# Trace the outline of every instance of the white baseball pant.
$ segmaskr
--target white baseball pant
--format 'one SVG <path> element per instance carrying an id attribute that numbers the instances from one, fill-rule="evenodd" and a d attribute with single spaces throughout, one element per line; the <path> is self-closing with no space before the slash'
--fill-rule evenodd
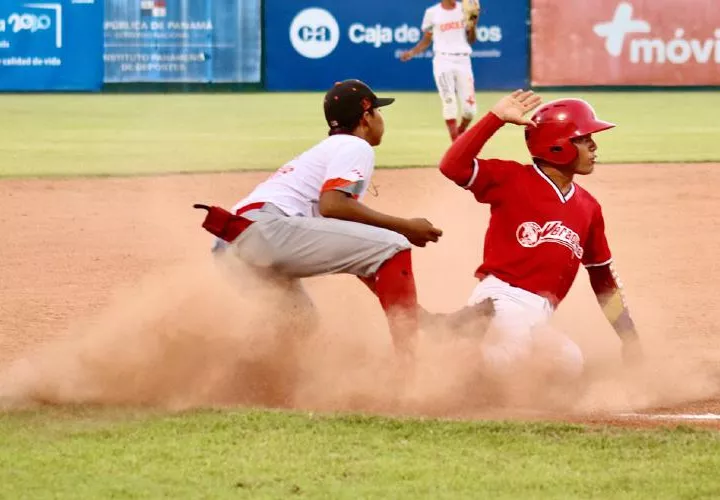
<path id="1" fill-rule="evenodd" d="M 459 103 L 461 117 L 470 120 L 476 115 L 476 109 L 474 79 L 470 57 L 465 55 L 454 55 L 436 54 L 433 59 L 433 72 L 436 84 L 442 103 L 442 113 L 445 120 L 457 119 Z"/>
<path id="2" fill-rule="evenodd" d="M 381 265 L 396 254 L 412 247 L 406 237 L 389 230 L 359 223 L 329 218 L 317 217 L 288 216 L 272 204 L 267 203 L 261 208 L 244 212 L 241 216 L 254 222 L 230 244 L 219 241 L 215 249 L 226 248 L 247 263 L 256 267 L 275 271 L 289 278 L 299 278 L 344 273 L 365 277 L 375 274 Z"/>
<path id="3" fill-rule="evenodd" d="M 584 368 L 584 358 L 581 350 L 575 342 L 562 333 L 552 328 L 548 324 L 554 310 L 549 301 L 545 298 L 520 288 L 515 287 L 491 275 L 483 279 L 474 289 L 468 303 L 472 306 L 490 298 L 494 303 L 495 313 L 490 325 L 490 330 L 495 334 L 495 338 L 486 340 L 483 351 L 487 365 L 499 375 L 512 373 L 513 368 L 527 359 L 537 350 L 552 354 L 554 367 L 569 379 L 575 379 L 581 376 Z"/>

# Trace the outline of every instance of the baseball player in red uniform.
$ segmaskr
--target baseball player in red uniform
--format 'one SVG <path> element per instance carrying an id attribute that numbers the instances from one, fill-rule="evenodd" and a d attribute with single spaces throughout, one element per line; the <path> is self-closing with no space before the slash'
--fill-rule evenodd
<path id="1" fill-rule="evenodd" d="M 391 104 L 395 99 L 377 97 L 366 84 L 358 80 L 346 80 L 335 85 L 324 96 L 324 110 L 329 129 L 329 136 L 287 163 L 240 201 L 228 212 L 219 207 L 195 206 L 209 210 L 203 226 L 219 238 L 216 250 L 240 259 L 256 269 L 291 280 L 295 289 L 304 294 L 298 278 L 343 273 L 357 275 L 376 295 L 388 318 L 390 329 L 397 351 L 411 354 L 418 325 L 417 295 L 411 260 L 411 245 L 424 246 L 429 242 L 437 242 L 443 232 L 424 218 L 402 218 L 378 212 L 361 203 L 374 171 L 374 147 L 380 145 L 384 132 L 384 121 L 379 108 Z"/>
<path id="2" fill-rule="evenodd" d="M 587 269 L 592 287 L 605 314 L 623 342 L 623 355 L 627 361 L 640 359 L 641 353 L 636 329 L 627 308 L 606 237 L 602 210 L 597 200 L 575 182 L 576 176 L 592 174 L 597 158 L 597 146 L 592 135 L 613 128 L 614 124 L 600 120 L 587 102 L 577 99 L 560 99 L 541 106 L 541 99 L 531 91 L 519 90 L 500 99 L 482 119 L 457 139 L 445 154 L 440 164 L 442 174 L 472 194 L 477 201 L 490 206 L 491 216 L 484 243 L 484 261 L 475 273 L 479 281 L 469 300 L 469 306 L 490 299 L 495 309 L 491 324 L 499 335 L 497 340 L 488 342 L 484 349 L 487 365 L 502 372 L 531 354 L 537 331 L 548 331 L 546 324 L 571 287 L 581 263 Z M 477 158 L 487 141 L 506 123 L 525 125 L 525 140 L 534 163 L 525 165 L 512 161 Z M 570 338 L 553 331 L 560 350 L 558 356 L 562 370 L 579 376 L 585 362 L 580 348 Z M 525 115 L 536 109 L 531 120 Z"/>

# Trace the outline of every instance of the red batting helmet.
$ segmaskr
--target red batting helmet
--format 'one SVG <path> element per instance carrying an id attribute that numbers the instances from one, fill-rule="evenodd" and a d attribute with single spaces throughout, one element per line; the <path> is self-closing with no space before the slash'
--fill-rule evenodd
<path id="1" fill-rule="evenodd" d="M 615 127 L 615 124 L 597 119 L 595 111 L 589 103 L 580 99 L 559 99 L 548 103 L 539 108 L 531 118 L 537 127 L 527 126 L 525 132 L 526 144 L 533 158 L 537 158 L 556 165 L 568 165 L 574 161 L 578 153 L 577 149 L 570 139 L 606 130 Z"/>

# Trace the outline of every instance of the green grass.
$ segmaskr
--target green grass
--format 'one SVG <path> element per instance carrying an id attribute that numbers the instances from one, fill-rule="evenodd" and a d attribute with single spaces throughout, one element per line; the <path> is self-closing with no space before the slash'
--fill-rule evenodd
<path id="1" fill-rule="evenodd" d="M 14 414 L 0 414 L 0 498 L 295 498 L 599 498 L 715 498 L 720 489 L 720 433 L 679 427 L 673 430 L 637 431 L 562 424 L 418 421 L 352 416 L 319 417 L 306 414 L 252 411 L 194 412 L 170 416 L 125 412 L 117 410 L 58 409 Z"/>
<path id="2" fill-rule="evenodd" d="M 119 175 L 173 172 L 274 169 L 324 136 L 326 132 L 321 106 L 322 94 L 238 94 L 70 95 L 0 95 L 0 107 L 4 116 L 0 130 L 0 176 L 95 175 Z M 621 127 L 600 136 L 601 157 L 604 162 L 675 162 L 720 161 L 720 122 L 716 118 L 716 110 L 720 108 L 720 92 L 649 92 L 605 93 L 573 92 L 566 95 L 588 98 L 604 118 L 617 122 Z M 435 165 L 449 144 L 440 113 L 439 99 L 435 93 L 385 93 L 397 96 L 399 101 L 385 111 L 388 132 L 384 143 L 377 151 L 377 165 L 388 167 Z M 502 130 L 487 148 L 487 155 L 523 160 L 526 155 L 521 129 L 509 126 Z M 481 92 L 478 96 L 479 112 L 484 112 L 501 94 Z M 562 94 L 545 94 L 546 101 Z"/>

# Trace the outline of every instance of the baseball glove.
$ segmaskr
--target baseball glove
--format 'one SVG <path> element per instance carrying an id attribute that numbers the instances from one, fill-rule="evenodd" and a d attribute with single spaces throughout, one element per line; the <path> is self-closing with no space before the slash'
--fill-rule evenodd
<path id="1" fill-rule="evenodd" d="M 462 0 L 462 6 L 463 12 L 465 25 L 468 26 L 476 24 L 479 16 L 480 10 L 480 4 L 479 0 Z"/>

